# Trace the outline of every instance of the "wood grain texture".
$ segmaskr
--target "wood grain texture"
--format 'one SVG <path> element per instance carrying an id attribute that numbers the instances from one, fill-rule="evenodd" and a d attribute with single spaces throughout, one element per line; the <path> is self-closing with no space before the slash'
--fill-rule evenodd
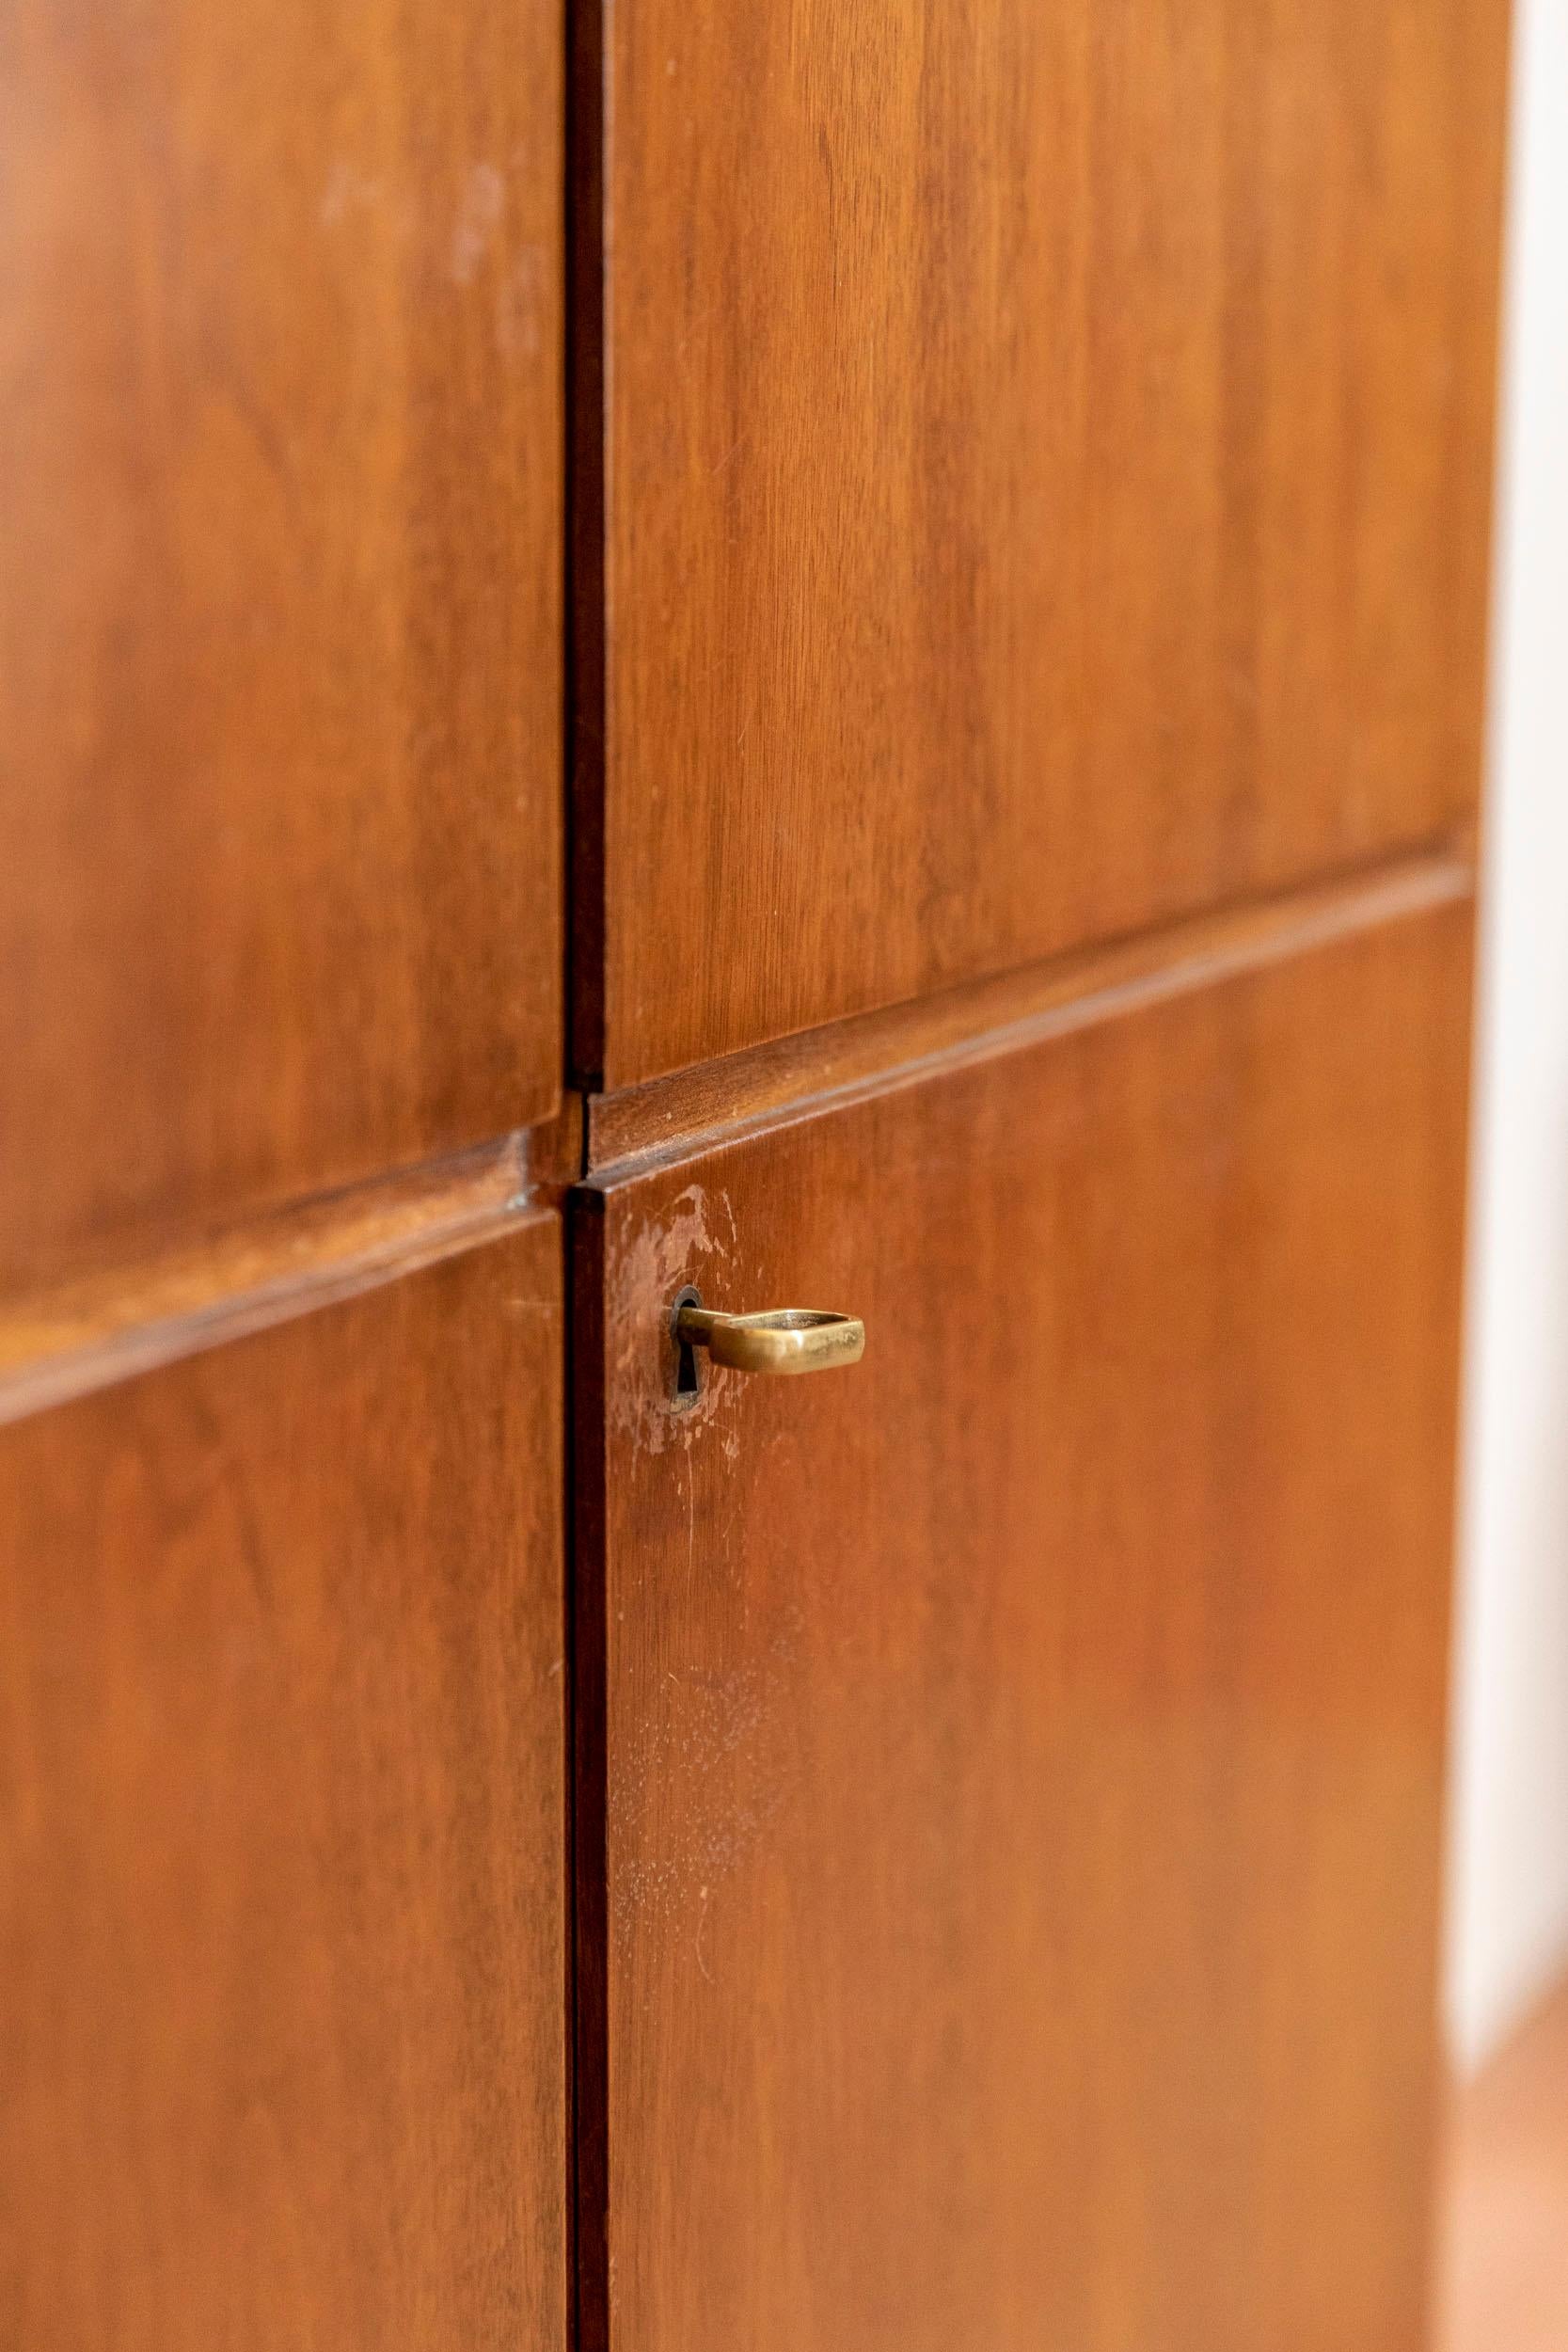
<path id="1" fill-rule="evenodd" d="M 613 1087 L 1435 835 L 1474 807 L 1479 763 L 1505 14 L 1495 0 L 1146 0 L 1135 7 L 738 5 L 736 0 L 643 0 L 612 13 L 606 63 L 607 354 L 603 940 L 584 923 L 578 962 L 605 960 L 603 1017 L 586 985 L 576 1057 Z"/>
<path id="2" fill-rule="evenodd" d="M 0 1422 L 17 1419 L 353 1295 L 474 1247 L 538 1216 L 524 1136 L 262 1217 L 254 1223 L 135 1265 L 79 1279 L 0 1306 Z"/>
<path id="3" fill-rule="evenodd" d="M 580 1919 L 603 1925 L 584 2106 L 583 2344 L 626 2352 L 948 2352 L 958 2344 L 1108 2352 L 1418 2352 L 1425 2339 L 1435 1941 L 1465 1095 L 1470 916 L 1449 908 L 600 1190 L 578 1213 L 576 1281 L 602 1314 L 605 1454 L 578 1513 L 605 1569 L 579 1556 L 579 1657 L 603 1749 L 585 1757 Z M 666 1314 L 684 1281 L 715 1305 L 828 1304 L 864 1315 L 868 1350 L 856 1371 L 800 1383 L 713 1375 L 694 1411 L 672 1413 Z"/>
<path id="4" fill-rule="evenodd" d="M 1235 906 L 755 1047 L 587 1102 L 589 1170 L 619 1173 L 619 1162 L 689 1158 L 723 1141 L 945 1069 L 1001 1054 L 1216 981 L 1373 927 L 1473 898 L 1476 878 L 1473 847 L 1462 839 L 1433 850 L 1369 866 L 1348 876 Z"/>
<path id="5" fill-rule="evenodd" d="M 235 1216 L 507 1133 L 551 1114 L 560 1074 L 561 18 L 554 7 L 391 0 L 206 7 L 177 0 L 67 9 L 24 0 L 0 28 L 0 1062 L 6 1070 L 7 1146 L 0 1153 L 0 1287 L 16 1288 Z"/>
<path id="6" fill-rule="evenodd" d="M 102 1269 L 0 1302 L 0 1423 L 47 1408 L 208 1347 L 224 1344 L 472 1248 L 559 1207 L 582 1167 L 582 1098 L 565 1091 L 557 1120 L 447 1159 L 378 1178 L 249 1219 L 133 1263 Z"/>
<path id="7" fill-rule="evenodd" d="M 8 1430 L 0 1445 L 0 2341 L 34 2352 L 282 2352 L 502 2345 L 551 2352 L 564 2341 L 564 2021 L 559 1220 L 358 1300 Z"/>

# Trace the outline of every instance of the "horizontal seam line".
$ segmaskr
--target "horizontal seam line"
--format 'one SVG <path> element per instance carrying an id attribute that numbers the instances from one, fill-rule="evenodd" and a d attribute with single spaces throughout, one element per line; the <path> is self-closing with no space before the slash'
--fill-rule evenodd
<path id="1" fill-rule="evenodd" d="M 1478 878 L 1471 834 L 1468 829 L 1287 890 L 1228 901 L 1160 926 L 1047 958 L 921 998 L 837 1020 L 589 1100 L 587 1184 L 609 1187 L 776 1125 L 785 1125 L 879 1093 L 1179 994 L 1473 897 Z M 705 1118 L 596 1157 L 593 1138 L 606 1113 L 643 1101 L 675 1104 L 728 1065 L 739 1075 L 793 1051 L 801 1057 L 798 1083 L 729 1117 Z M 969 1001 L 977 1009 L 974 1027 L 833 1079 L 809 1066 L 858 1034 L 867 1041 Z M 1033 984 L 1041 1001 L 986 1012 L 1006 991 L 1024 993 Z"/>
<path id="2" fill-rule="evenodd" d="M 549 1211 L 529 1180 L 527 1129 L 448 1155 L 290 1202 L 214 1234 L 17 1295 L 0 1304 L 0 1425 L 370 1291 L 530 1224 Z"/>

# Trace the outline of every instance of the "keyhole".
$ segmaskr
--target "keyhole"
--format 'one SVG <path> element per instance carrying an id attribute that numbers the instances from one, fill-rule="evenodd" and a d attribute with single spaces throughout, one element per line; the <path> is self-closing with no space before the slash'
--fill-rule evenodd
<path id="1" fill-rule="evenodd" d="M 677 1409 L 689 1409 L 699 1398 L 701 1377 L 696 1352 L 691 1345 L 679 1336 L 675 1328 L 676 1318 L 685 1307 L 701 1307 L 702 1302 L 699 1291 L 689 1284 L 678 1294 L 671 1308 L 671 1330 L 676 1351 L 676 1372 L 674 1401 Z"/>

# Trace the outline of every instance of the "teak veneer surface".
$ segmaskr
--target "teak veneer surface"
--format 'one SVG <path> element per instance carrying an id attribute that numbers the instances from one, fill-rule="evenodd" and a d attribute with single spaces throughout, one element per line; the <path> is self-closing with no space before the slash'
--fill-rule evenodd
<path id="1" fill-rule="evenodd" d="M 0 2342 L 24 2352 L 384 2352 L 394 2344 L 461 2352 L 494 2344 L 559 2352 L 565 2336 L 565 2011 L 560 1233 L 551 1216 L 514 1239 L 0 1432 Z"/>
<path id="2" fill-rule="evenodd" d="M 561 1067 L 562 24 L 554 7 L 417 0 L 107 0 L 87 8 L 21 0 L 0 33 L 0 476 L 6 486 L 0 587 L 0 1290 L 18 1291 L 332 1187 L 506 1135 L 552 1114 Z"/>
<path id="3" fill-rule="evenodd" d="M 1480 765 L 1506 7 L 1488 0 L 1144 0 L 1133 6 L 640 0 L 578 23 L 578 1066 L 613 1088 L 1433 837 L 1474 810 Z"/>
<path id="4" fill-rule="evenodd" d="M 964 2343 L 1006 2352 L 1419 2352 L 1425 2341 L 1436 1932 L 1465 1111 L 1470 911 L 1450 906 L 646 1173 L 609 1179 L 578 1210 L 574 1275 L 582 1377 L 602 1370 L 604 1412 L 578 1466 L 580 2251 L 588 2352 L 946 2352 Z M 673 1410 L 669 1303 L 689 1281 L 714 1306 L 826 1305 L 864 1316 L 863 1363 L 805 1382 L 708 1373 L 695 1410 Z"/>

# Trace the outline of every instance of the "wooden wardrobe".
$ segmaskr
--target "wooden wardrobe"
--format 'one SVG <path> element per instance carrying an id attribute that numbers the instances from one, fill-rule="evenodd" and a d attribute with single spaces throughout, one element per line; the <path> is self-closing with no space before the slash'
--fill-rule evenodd
<path id="1" fill-rule="evenodd" d="M 0 2330 L 14 2352 L 1421 2352 L 1427 2325 L 1439 1860 L 1506 30 L 1502 0 L 522 0 L 16 1 L 0 7 Z M 739 1371 L 675 1337 L 684 1293 L 724 1314 L 808 1306 L 863 1322 L 863 1359 L 805 1381 Z"/>

